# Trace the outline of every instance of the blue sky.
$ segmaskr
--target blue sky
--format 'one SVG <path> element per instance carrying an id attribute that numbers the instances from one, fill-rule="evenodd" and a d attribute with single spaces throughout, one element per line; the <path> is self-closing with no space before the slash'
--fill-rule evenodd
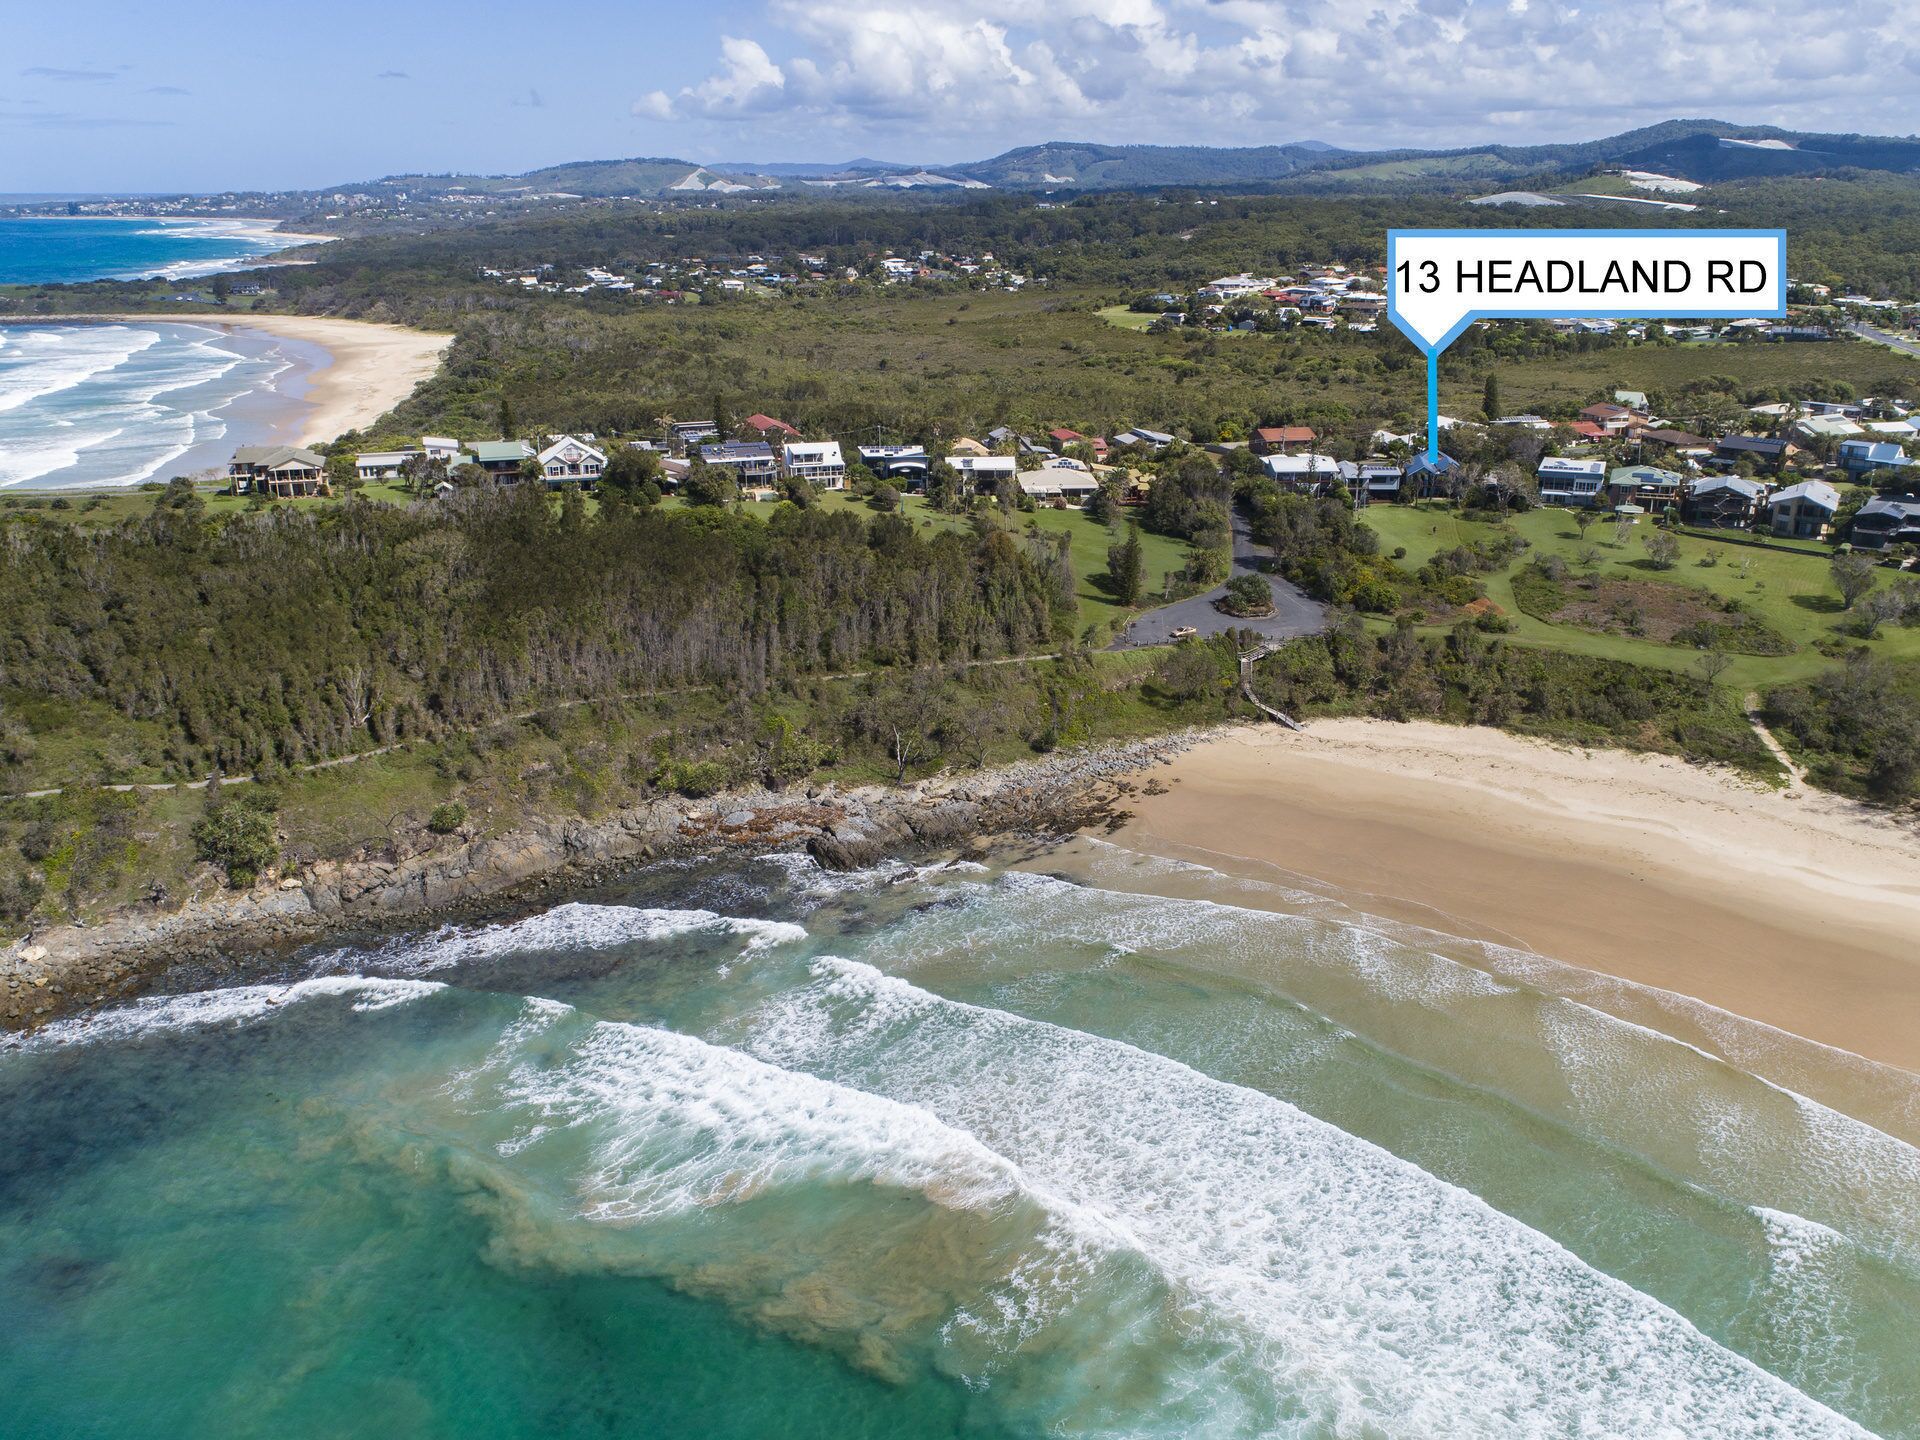
<path id="1" fill-rule="evenodd" d="M 310 186 L 412 170 L 514 171 L 571 159 L 661 154 L 694 160 L 974 159 L 1043 139 L 1244 145 L 1314 138 L 1354 147 L 1584 139 L 1679 115 L 1880 134 L 1920 130 L 1920 37 L 1913 0 L 1851 0 L 1844 8 L 1801 0 L 1481 0 L 722 0 L 706 5 L 560 0 L 542 7 L 487 0 L 326 0 L 302 6 L 203 0 L 180 8 L 102 0 L 36 0 L 10 15 L 0 71 L 0 191 L 70 191 Z"/>

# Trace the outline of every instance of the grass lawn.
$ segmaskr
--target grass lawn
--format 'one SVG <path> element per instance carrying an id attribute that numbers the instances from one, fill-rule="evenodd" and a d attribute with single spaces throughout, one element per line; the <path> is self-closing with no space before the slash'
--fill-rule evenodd
<path id="1" fill-rule="evenodd" d="M 1863 642 L 1837 628 L 1844 617 L 1825 555 L 1747 546 L 1683 534 L 1678 537 L 1679 563 L 1664 573 L 1649 567 L 1641 539 L 1652 523 L 1643 519 L 1626 542 L 1618 541 L 1611 521 L 1596 521 L 1583 541 L 1570 511 L 1536 510 L 1512 519 L 1513 529 L 1533 546 L 1520 563 L 1557 554 L 1579 573 L 1578 552 L 1589 546 L 1599 553 L 1596 575 L 1692 586 L 1725 598 L 1738 598 L 1749 612 L 1800 647 L 1794 654 L 1778 657 L 1736 656 L 1721 683 L 1750 688 L 1801 680 L 1835 662 L 1812 647 L 1822 638 L 1842 638 L 1889 659 L 1920 659 L 1920 630 L 1888 625 L 1874 641 Z M 1543 621 L 1519 610 L 1507 571 L 1484 577 L 1488 595 L 1514 619 L 1516 641 L 1670 669 L 1690 668 L 1699 652 L 1624 635 L 1603 634 Z M 1495 527 L 1443 506 L 1372 506 L 1363 517 L 1388 550 L 1405 546 L 1404 564 L 1415 569 L 1438 551 L 1487 537 Z M 1881 586 L 1895 583 L 1895 571 L 1879 571 Z"/>
<path id="2" fill-rule="evenodd" d="M 1109 324 L 1125 330 L 1147 331 L 1160 316 L 1133 311 L 1123 304 L 1101 308 L 1096 312 L 1100 318 Z"/>
<path id="3" fill-rule="evenodd" d="M 0 493 L 0 516 L 41 513 L 47 518 L 84 526 L 107 526 L 147 515 L 152 509 L 156 493 L 135 487 L 106 490 L 21 490 Z M 210 516 L 222 516 L 244 511 L 256 503 L 252 497 L 219 494 L 210 486 L 199 489 Z M 357 493 L 371 501 L 400 504 L 410 503 L 415 497 L 402 487 L 381 482 L 366 484 Z M 337 497 L 312 497 L 258 503 L 305 508 L 337 504 Z"/>

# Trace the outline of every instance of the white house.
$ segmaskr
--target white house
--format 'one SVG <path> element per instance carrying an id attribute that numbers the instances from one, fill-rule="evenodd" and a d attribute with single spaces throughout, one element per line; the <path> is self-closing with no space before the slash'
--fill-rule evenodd
<path id="1" fill-rule="evenodd" d="M 358 478 L 364 481 L 391 479 L 399 476 L 407 462 L 421 457 L 425 452 L 415 449 L 378 452 L 362 452 L 356 456 L 356 473 Z"/>
<path id="2" fill-rule="evenodd" d="M 1608 467 L 1602 460 L 1581 460 L 1564 457 L 1547 457 L 1541 461 L 1537 471 L 1541 501 L 1546 504 L 1590 506 L 1596 503 L 1606 481 Z"/>
<path id="3" fill-rule="evenodd" d="M 841 445 L 836 441 L 794 442 L 783 445 L 783 462 L 786 475 L 791 478 L 802 479 L 819 489 L 835 490 L 844 489 L 846 482 L 846 466 Z"/>
<path id="4" fill-rule="evenodd" d="M 968 488 L 977 490 L 984 484 L 990 484 L 1002 478 L 1013 480 L 1018 476 L 1018 460 L 1011 456 L 975 455 L 955 453 L 949 455 L 948 462 Z"/>
<path id="5" fill-rule="evenodd" d="M 427 435 L 422 437 L 421 449 L 428 458 L 441 461 L 450 462 L 462 449 L 461 442 L 453 438 Z"/>
<path id="6" fill-rule="evenodd" d="M 596 479 L 606 467 L 607 457 L 603 452 L 585 440 L 571 435 L 562 435 L 538 455 L 540 467 L 550 487 Z"/>
<path id="7" fill-rule="evenodd" d="M 1271 477 L 1280 484 L 1296 490 L 1310 490 L 1322 488 L 1344 477 L 1341 462 L 1329 456 L 1312 453 L 1270 454 L 1261 457 L 1261 463 Z"/>

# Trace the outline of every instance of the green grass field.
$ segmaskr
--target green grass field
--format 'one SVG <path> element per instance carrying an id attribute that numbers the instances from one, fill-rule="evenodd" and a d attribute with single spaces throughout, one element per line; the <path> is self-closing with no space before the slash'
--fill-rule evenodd
<path id="1" fill-rule="evenodd" d="M 1097 311 L 1098 316 L 1109 324 L 1125 330 L 1145 332 L 1159 317 L 1155 315 L 1133 311 L 1124 305 L 1106 306 Z"/>
<path id="2" fill-rule="evenodd" d="M 1754 547 L 1681 534 L 1678 563 L 1671 571 L 1651 569 L 1642 540 L 1652 523 L 1643 519 L 1623 542 L 1609 520 L 1596 521 L 1584 541 L 1569 510 L 1537 510 L 1512 518 L 1511 527 L 1533 547 L 1517 564 L 1558 554 L 1580 573 L 1579 553 L 1589 546 L 1600 555 L 1595 574 L 1689 586 L 1741 601 L 1750 612 L 1799 646 L 1793 655 L 1775 657 L 1737 656 L 1722 679 L 1725 684 L 1753 688 L 1800 680 L 1836 662 L 1813 647 L 1821 639 L 1843 639 L 1889 659 L 1920 659 L 1920 630 L 1887 625 L 1873 641 L 1861 641 L 1842 627 L 1845 618 L 1825 554 Z M 1546 622 L 1519 610 L 1509 571 L 1484 576 L 1488 596 L 1513 618 L 1515 641 L 1668 669 L 1685 669 L 1695 664 L 1697 650 Z M 1439 551 L 1489 537 L 1495 527 L 1438 504 L 1370 506 L 1363 518 L 1388 550 L 1405 547 L 1403 565 L 1416 569 Z M 1881 586 L 1895 583 L 1894 570 L 1879 571 Z"/>

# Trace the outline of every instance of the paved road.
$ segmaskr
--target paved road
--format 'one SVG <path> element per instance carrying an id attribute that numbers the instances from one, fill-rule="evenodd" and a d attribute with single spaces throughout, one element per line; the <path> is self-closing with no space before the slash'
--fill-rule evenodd
<path id="1" fill-rule="evenodd" d="M 1863 322 L 1856 322 L 1849 326 L 1851 331 L 1862 338 L 1878 343 L 1913 357 L 1920 358 L 1920 344 Z"/>
<path id="2" fill-rule="evenodd" d="M 1245 519 L 1236 506 L 1233 512 L 1233 573 L 1262 573 L 1272 589 L 1275 609 L 1269 617 L 1235 618 L 1216 608 L 1214 602 L 1225 595 L 1225 584 L 1211 591 L 1146 613 L 1132 621 L 1123 640 L 1116 642 L 1115 648 L 1171 643 L 1174 629 L 1191 625 L 1202 638 L 1238 629 L 1250 630 L 1269 640 L 1281 640 L 1318 632 L 1326 627 L 1326 607 L 1288 582 L 1264 572 L 1262 567 L 1271 552 L 1253 542 Z"/>

